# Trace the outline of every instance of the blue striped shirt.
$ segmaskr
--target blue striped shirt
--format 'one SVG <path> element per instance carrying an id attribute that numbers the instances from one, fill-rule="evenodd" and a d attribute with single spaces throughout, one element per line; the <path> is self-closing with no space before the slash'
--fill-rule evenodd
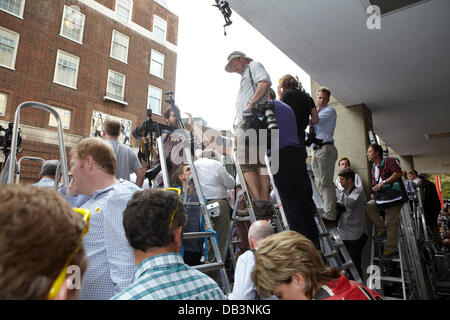
<path id="1" fill-rule="evenodd" d="M 153 256 L 145 260 L 136 267 L 133 278 L 132 284 L 122 292 L 112 298 L 114 300 L 221 300 L 226 299 L 216 282 L 206 275 L 199 271 L 185 264 L 180 254 L 173 252 Z"/>
<path id="2" fill-rule="evenodd" d="M 88 267 L 85 273 L 81 287 L 80 300 L 106 300 L 119 293 L 131 283 L 134 269 L 134 258 L 133 251 L 126 238 L 122 222 L 123 218 L 123 213 L 129 200 L 135 192 L 141 190 L 138 186 L 128 181 L 120 179 L 118 182 L 102 190 L 95 191 L 92 198 L 85 195 L 77 197 L 64 197 L 74 206 L 79 205 L 83 208 L 89 209 L 91 213 L 90 225 L 89 230 L 83 240 L 83 244 L 85 249 L 88 261 Z"/>

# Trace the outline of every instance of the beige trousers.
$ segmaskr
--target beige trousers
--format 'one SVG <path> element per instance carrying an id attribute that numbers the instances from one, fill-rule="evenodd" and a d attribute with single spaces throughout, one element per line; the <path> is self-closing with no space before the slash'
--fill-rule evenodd
<path id="1" fill-rule="evenodd" d="M 386 245 L 385 250 L 388 251 L 398 251 L 399 222 L 399 218 L 402 206 L 400 205 L 386 209 L 385 210 L 385 222 L 381 219 L 380 214 L 380 210 L 376 205 L 375 200 L 371 200 L 367 202 L 366 211 L 367 215 L 372 222 L 375 226 L 376 232 L 387 231 Z"/>
<path id="2" fill-rule="evenodd" d="M 315 183 L 321 195 L 324 202 L 324 218 L 331 220 L 336 220 L 336 188 L 333 181 L 335 168 L 337 157 L 337 150 L 334 145 L 324 145 L 313 153 L 311 161 L 311 165 L 315 180 Z"/>

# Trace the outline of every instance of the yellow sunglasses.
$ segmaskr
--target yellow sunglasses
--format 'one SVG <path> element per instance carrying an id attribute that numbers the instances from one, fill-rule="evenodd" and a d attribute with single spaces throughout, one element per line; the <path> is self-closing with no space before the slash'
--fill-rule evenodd
<path id="1" fill-rule="evenodd" d="M 54 299 L 60 289 L 61 286 L 65 279 L 68 267 L 73 257 L 80 249 L 82 245 L 82 240 L 80 243 L 68 259 L 64 267 L 61 271 L 56 279 L 53 283 L 49 291 L 47 298 L 50 300 Z M 77 212 L 83 216 L 83 221 L 85 222 L 85 226 L 82 232 L 81 237 L 81 241 L 89 229 L 89 223 L 91 215 L 90 210 L 86 209 L 78 208 L 73 208 L 74 211 Z"/>
<path id="2" fill-rule="evenodd" d="M 175 213 L 177 212 L 179 206 L 179 202 L 178 202 L 176 207 L 173 212 L 172 212 L 170 221 L 168 230 L 170 230 L 172 226 Z M 165 188 L 167 189 L 162 189 L 160 190 L 167 191 L 173 191 L 177 192 L 179 199 L 181 196 L 181 189 L 179 188 Z"/>

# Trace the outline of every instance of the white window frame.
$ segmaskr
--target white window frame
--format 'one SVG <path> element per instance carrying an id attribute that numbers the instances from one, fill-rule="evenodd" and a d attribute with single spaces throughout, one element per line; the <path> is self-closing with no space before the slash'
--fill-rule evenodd
<path id="1" fill-rule="evenodd" d="M 107 80 L 106 93 L 104 97 L 104 100 L 108 100 L 116 102 L 125 105 L 129 104 L 128 103 L 124 101 L 125 95 L 126 75 L 111 69 L 108 69 L 108 75 Z M 108 87 L 109 89 L 110 83 L 110 75 L 111 73 L 115 73 L 120 75 L 123 76 L 123 83 L 121 97 L 119 97 L 109 92 Z"/>
<path id="2" fill-rule="evenodd" d="M 123 23 L 127 24 L 131 21 L 133 6 L 133 1 L 131 0 L 116 0 L 115 8 L 116 18 L 119 21 Z M 129 5 L 130 5 L 129 10 L 128 18 L 127 21 L 124 21 L 119 18 L 117 13 L 117 9 L 120 1 L 128 1 Z M 122 5 L 121 7 L 123 7 Z"/>
<path id="3" fill-rule="evenodd" d="M 158 77 L 162 79 L 164 79 L 164 75 L 165 59 L 165 54 L 153 49 L 151 49 L 150 69 L 150 74 L 151 74 Z M 158 64 L 160 64 L 162 65 L 161 69 L 161 73 L 160 75 L 155 73 L 156 72 L 152 72 L 152 69 L 153 61 Z M 160 55 L 164 57 L 163 58 L 162 64 L 154 59 L 153 60 L 154 54 L 155 53 Z"/>
<path id="4" fill-rule="evenodd" d="M 64 5 L 60 32 L 60 36 L 80 44 L 84 44 L 82 42 L 84 33 L 85 17 L 85 15 L 79 11 L 72 9 L 70 6 Z M 80 39 L 78 40 L 71 38 L 68 36 L 63 34 L 64 23 L 66 14 L 66 10 L 67 10 L 70 9 L 79 13 L 81 17 L 81 26 Z"/>
<path id="5" fill-rule="evenodd" d="M 112 35 L 111 45 L 110 52 L 110 57 L 127 64 L 129 47 L 129 37 L 115 30 L 113 30 Z M 124 60 L 120 59 L 120 58 L 113 55 L 113 47 L 115 36 L 116 33 L 127 38 L 126 55 Z"/>
<path id="6" fill-rule="evenodd" d="M 16 14 L 6 10 L 2 8 L 0 8 L 0 10 L 8 13 L 12 15 L 21 19 L 23 19 L 23 15 L 24 11 L 25 3 L 26 0 L 21 0 L 21 5 L 19 15 L 16 15 Z"/>
<path id="7" fill-rule="evenodd" d="M 61 122 L 63 126 L 63 129 L 68 130 L 70 130 L 71 122 L 71 118 L 72 110 L 64 108 L 54 106 L 50 106 L 57 111 L 60 116 Z M 58 127 L 58 124 L 55 117 L 54 117 L 52 113 L 50 113 L 48 125 L 52 127 Z M 69 112 L 68 123 L 67 127 L 64 122 L 65 116 L 65 112 Z"/>
<path id="8" fill-rule="evenodd" d="M 57 54 L 55 65 L 54 77 L 53 82 L 57 84 L 65 86 L 76 90 L 77 88 L 77 84 L 79 67 L 80 59 L 79 57 L 69 53 L 62 50 L 58 49 Z M 58 68 L 58 63 L 60 55 L 61 54 L 65 54 L 76 58 L 77 60 L 77 65 L 75 77 L 75 86 L 73 86 L 60 82 L 56 81 L 56 77 Z"/>
<path id="9" fill-rule="evenodd" d="M 159 41 L 167 41 L 167 21 L 163 19 L 155 14 L 154 16 L 153 23 L 153 34 L 156 40 L 157 39 Z M 156 35 L 155 31 L 155 27 L 157 27 L 157 22 L 164 24 L 164 39 L 162 40 L 157 38 Z M 160 28 L 158 27 L 158 29 L 162 29 Z"/>
<path id="10" fill-rule="evenodd" d="M 147 99 L 148 97 L 147 104 L 147 109 L 149 109 L 150 105 L 149 106 L 150 98 L 150 89 L 152 88 L 156 90 L 160 91 L 159 106 L 158 105 L 159 109 L 158 112 L 152 109 L 152 113 L 154 113 L 160 115 L 162 114 L 162 110 L 161 112 L 162 106 L 162 89 L 159 88 L 151 85 L 150 84 L 148 88 L 148 92 Z"/>
<path id="11" fill-rule="evenodd" d="M 0 116 L 4 116 L 6 115 L 6 111 L 8 99 L 8 93 L 2 92 L 0 92 L 0 95 L 5 97 L 4 103 L 3 107 L 1 104 L 0 107 Z"/>
<path id="12" fill-rule="evenodd" d="M 13 53 L 12 62 L 11 60 L 12 65 L 10 66 L 2 64 L 0 64 L 0 67 L 4 67 L 13 70 L 15 70 L 15 65 L 16 59 L 19 43 L 20 38 L 20 34 L 11 30 L 8 29 L 0 26 L 0 29 L 2 29 L 8 32 L 13 34 L 16 38 L 15 40 Z"/>

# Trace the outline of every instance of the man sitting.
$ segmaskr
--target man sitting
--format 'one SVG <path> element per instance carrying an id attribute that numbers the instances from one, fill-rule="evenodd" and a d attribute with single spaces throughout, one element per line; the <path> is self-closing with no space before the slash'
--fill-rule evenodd
<path id="1" fill-rule="evenodd" d="M 225 297 L 216 282 L 201 272 L 185 264 L 180 254 L 183 230 L 186 222 L 185 210 L 176 192 L 152 189 L 146 189 L 141 192 L 137 192 L 129 202 L 124 213 L 123 224 L 127 238 L 133 249 L 136 267 L 132 284 L 112 299 L 121 300 L 155 300 L 184 299 L 221 300 Z"/>

